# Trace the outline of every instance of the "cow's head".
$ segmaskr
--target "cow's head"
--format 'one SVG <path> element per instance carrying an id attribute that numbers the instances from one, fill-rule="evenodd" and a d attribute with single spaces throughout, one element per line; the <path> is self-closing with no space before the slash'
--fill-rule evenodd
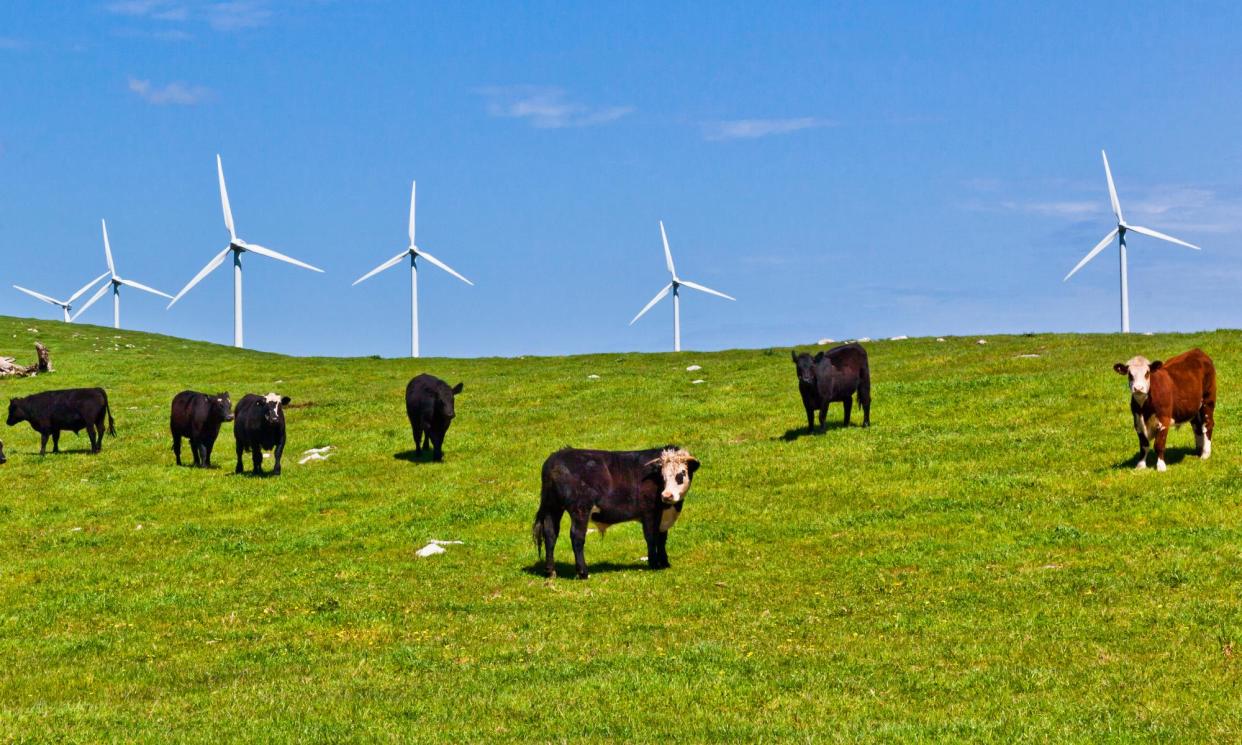
<path id="1" fill-rule="evenodd" d="M 234 416 L 229 392 L 222 392 L 211 398 L 210 404 L 215 413 L 220 416 L 221 420 L 226 422 L 234 420 Z"/>
<path id="2" fill-rule="evenodd" d="M 3 443 L 4 442 L 0 441 L 0 464 L 3 464 L 7 462 L 7 459 L 4 453 L 3 447 Z"/>
<path id="3" fill-rule="evenodd" d="M 269 424 L 275 425 L 283 421 L 283 413 L 280 408 L 289 404 L 291 400 L 288 396 L 282 396 L 276 393 L 269 393 L 264 398 L 264 419 Z"/>
<path id="4" fill-rule="evenodd" d="M 800 384 L 813 385 L 816 380 L 816 367 L 824 358 L 824 352 L 819 352 L 813 357 L 807 353 L 798 353 L 792 350 L 791 355 L 797 371 L 798 379 Z"/>
<path id="5" fill-rule="evenodd" d="M 455 395 L 459 394 L 463 391 L 464 384 L 460 382 L 450 389 L 449 395 L 439 397 L 442 415 L 448 419 L 455 418 Z"/>
<path id="6" fill-rule="evenodd" d="M 1128 376 L 1129 386 L 1132 396 L 1140 400 L 1146 399 L 1150 392 L 1151 375 L 1162 367 L 1162 361 L 1149 362 L 1144 356 L 1137 356 L 1125 363 L 1118 363 L 1114 364 L 1114 370 L 1119 374 Z"/>
<path id="7" fill-rule="evenodd" d="M 694 474 L 701 464 L 688 451 L 674 446 L 668 446 L 661 452 L 660 456 L 648 462 L 648 466 L 657 474 L 662 485 L 661 498 L 665 504 L 674 505 L 680 503 L 688 492 Z"/>
<path id="8" fill-rule="evenodd" d="M 10 399 L 7 421 L 7 425 L 12 426 L 17 424 L 25 419 L 21 404 L 22 399 Z"/>

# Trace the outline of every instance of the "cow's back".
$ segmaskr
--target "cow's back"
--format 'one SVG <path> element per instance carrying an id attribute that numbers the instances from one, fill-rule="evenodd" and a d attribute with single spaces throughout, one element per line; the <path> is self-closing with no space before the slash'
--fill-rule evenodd
<path id="1" fill-rule="evenodd" d="M 1204 402 L 1216 402 L 1216 377 L 1214 364 L 1210 357 L 1200 349 L 1195 348 L 1164 361 L 1153 375 L 1151 396 L 1156 407 L 1171 407 L 1171 414 L 1175 421 L 1186 421 L 1196 416 Z"/>
<path id="2" fill-rule="evenodd" d="M 203 405 L 206 400 L 206 395 L 195 391 L 186 390 L 179 393 L 175 396 L 172 403 L 170 424 L 174 434 L 188 436 L 193 432 L 196 422 L 204 417 Z"/>
<path id="3" fill-rule="evenodd" d="M 545 461 L 542 471 L 545 492 L 552 486 L 561 498 L 601 500 L 613 495 L 619 490 L 628 491 L 627 485 L 632 485 L 635 491 L 648 473 L 647 463 L 660 456 L 661 448 L 639 451 L 611 451 L 565 448 L 552 453 Z"/>
<path id="4" fill-rule="evenodd" d="M 234 430 L 236 439 L 242 446 L 264 445 L 264 430 L 266 426 L 264 411 L 264 398 L 256 394 L 246 394 L 236 404 L 234 414 Z"/>
<path id="5" fill-rule="evenodd" d="M 74 428 L 98 421 L 107 406 L 106 392 L 101 388 L 79 388 L 48 391 L 34 394 L 25 398 L 24 408 L 32 420 L 51 427 Z"/>
<path id="6" fill-rule="evenodd" d="M 412 378 L 407 385 L 406 392 L 406 403 L 407 413 L 411 419 L 418 417 L 429 422 L 434 412 L 436 401 L 443 397 L 449 397 L 453 395 L 451 389 L 446 382 L 433 375 L 424 373 Z"/>

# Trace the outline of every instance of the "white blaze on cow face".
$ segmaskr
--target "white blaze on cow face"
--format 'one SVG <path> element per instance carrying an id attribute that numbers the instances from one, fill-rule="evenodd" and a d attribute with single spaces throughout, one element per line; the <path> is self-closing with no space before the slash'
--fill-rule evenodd
<path id="1" fill-rule="evenodd" d="M 656 460 L 651 461 L 650 465 L 659 465 L 663 486 L 661 493 L 662 500 L 667 504 L 678 504 L 683 500 L 690 487 L 693 475 L 699 466 L 699 462 L 689 453 L 683 449 L 668 448 L 664 450 Z"/>
<path id="2" fill-rule="evenodd" d="M 266 419 L 270 422 L 275 423 L 279 421 L 280 413 L 280 406 L 286 405 L 290 402 L 290 398 L 276 393 L 270 393 L 263 397 L 266 405 Z"/>
<path id="3" fill-rule="evenodd" d="M 1130 391 L 1132 396 L 1140 402 L 1144 401 L 1150 392 L 1150 379 L 1152 364 L 1144 356 L 1137 356 L 1125 363 L 1117 363 L 1114 367 L 1115 371 L 1128 377 Z"/>

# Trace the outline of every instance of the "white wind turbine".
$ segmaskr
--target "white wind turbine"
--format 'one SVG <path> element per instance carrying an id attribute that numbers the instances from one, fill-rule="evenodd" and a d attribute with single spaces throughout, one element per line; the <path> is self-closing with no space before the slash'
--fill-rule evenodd
<path id="1" fill-rule="evenodd" d="M 473 286 L 472 282 L 436 258 L 416 246 L 415 239 L 415 204 L 416 182 L 412 182 L 409 222 L 409 246 L 403 251 L 364 275 L 354 282 L 354 286 L 383 271 L 396 265 L 408 256 L 410 265 L 411 279 L 411 357 L 419 357 L 419 349 L 417 295 L 417 261 L 420 257 L 469 285 Z"/>
<path id="2" fill-rule="evenodd" d="M 262 246 L 244 241 L 237 237 L 225 183 L 221 158 L 217 154 L 218 177 L 224 220 L 230 236 L 230 243 L 207 264 L 169 303 L 169 308 L 211 272 L 220 266 L 231 253 L 233 257 L 234 271 L 234 347 L 243 347 L 242 274 L 241 255 L 246 252 L 251 252 L 265 256 L 318 272 L 323 270 Z"/>
<path id="3" fill-rule="evenodd" d="M 75 301 L 100 281 L 109 276 L 109 272 L 105 272 L 92 280 L 68 298 L 62 301 L 32 290 L 13 284 L 14 288 L 39 300 L 61 308 L 63 313 L 63 320 L 67 323 L 71 322 L 70 312 Z"/>
<path id="4" fill-rule="evenodd" d="M 119 288 L 123 285 L 171 299 L 170 295 L 132 280 L 122 278 L 116 273 L 112 255 L 105 221 L 101 219 L 102 232 L 108 271 L 104 276 L 110 278 L 72 317 L 72 321 L 76 319 L 111 289 L 113 294 L 114 316 L 114 328 L 120 329 L 120 293 Z"/>
<path id="5" fill-rule="evenodd" d="M 634 324 L 637 320 L 672 291 L 673 296 L 674 310 L 674 351 L 681 351 L 680 318 L 680 311 L 679 288 L 684 286 L 729 300 L 736 300 L 733 297 L 696 283 L 679 278 L 676 273 L 667 237 L 662 221 L 659 221 L 667 267 L 671 276 L 671 282 L 667 285 L 631 320 L 630 325 Z"/>
<path id="6" fill-rule="evenodd" d="M 1066 281 L 1104 249 L 1117 236 L 1119 243 L 1121 311 L 1121 333 L 1130 333 L 1127 261 L 1127 252 L 1126 233 L 1130 231 L 1156 238 L 1200 251 L 1200 247 L 1148 228 L 1129 224 L 1124 220 L 1106 154 L 1101 150 L 1109 191 L 1112 208 L 1118 225 L 1104 237 L 1066 276 L 1063 281 Z"/>

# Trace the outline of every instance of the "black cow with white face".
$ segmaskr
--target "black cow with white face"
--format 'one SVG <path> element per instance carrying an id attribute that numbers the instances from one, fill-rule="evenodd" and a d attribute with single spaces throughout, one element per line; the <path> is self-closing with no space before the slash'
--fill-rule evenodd
<path id="1" fill-rule="evenodd" d="M 210 468 L 211 454 L 222 423 L 234 421 L 231 401 L 228 392 L 213 395 L 188 390 L 175 395 L 171 406 L 170 425 L 173 441 L 172 446 L 177 465 L 181 465 L 181 448 L 182 438 L 187 438 L 190 443 L 194 467 Z"/>
<path id="2" fill-rule="evenodd" d="M 601 534 L 616 523 L 636 520 L 641 523 L 648 550 L 648 566 L 653 569 L 670 568 L 666 549 L 667 533 L 681 513 L 692 480 L 701 463 L 688 452 L 674 445 L 639 451 L 608 451 L 565 448 L 550 455 L 543 465 L 541 501 L 531 530 L 538 551 L 546 548 L 545 570 L 548 577 L 556 577 L 553 555 L 563 514 L 569 511 L 571 522 L 571 543 L 574 551 L 578 578 L 588 578 L 584 549 L 588 523 L 594 523 Z"/>
<path id="3" fill-rule="evenodd" d="M 871 385 L 869 363 L 865 349 L 856 342 L 839 346 L 812 356 L 806 353 L 790 352 L 797 371 L 800 394 L 808 422 L 808 432 L 814 432 L 814 412 L 818 410 L 819 425 L 821 430 L 825 427 L 827 411 L 831 402 L 842 402 L 844 410 L 844 425 L 849 426 L 852 404 L 852 397 L 856 394 L 864 415 L 862 427 L 870 426 Z"/>
<path id="4" fill-rule="evenodd" d="M 236 445 L 237 462 L 235 472 L 239 474 L 243 473 L 243 455 L 247 449 L 252 452 L 253 472 L 257 475 L 262 474 L 262 451 L 269 449 L 273 450 L 274 465 L 271 473 L 278 476 L 281 472 L 281 460 L 286 440 L 286 428 L 284 408 L 290 403 L 291 398 L 275 393 L 264 395 L 247 394 L 237 403 L 234 413 L 234 430 Z"/>
<path id="5" fill-rule="evenodd" d="M 447 430 L 455 417 L 455 396 L 464 389 L 461 382 L 450 388 L 446 382 L 430 374 L 420 374 L 409 381 L 406 391 L 406 407 L 412 430 L 417 453 L 424 451 L 424 436 L 427 445 L 433 449 L 433 459 L 440 462 L 443 457 L 442 446 Z"/>

